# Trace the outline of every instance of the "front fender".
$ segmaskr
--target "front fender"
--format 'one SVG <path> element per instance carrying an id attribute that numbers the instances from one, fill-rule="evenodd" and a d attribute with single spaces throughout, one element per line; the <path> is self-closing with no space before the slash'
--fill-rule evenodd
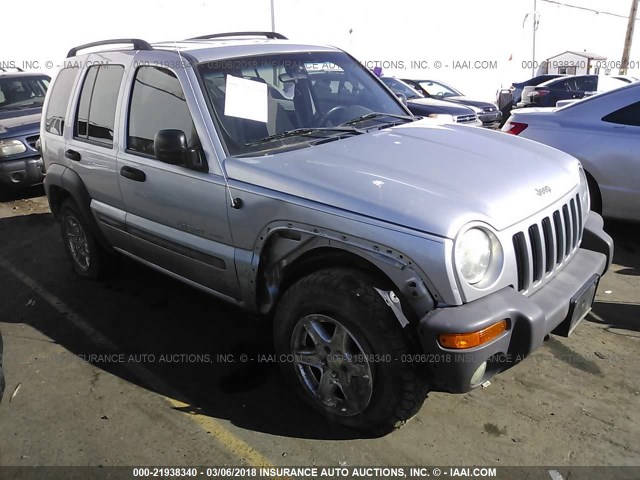
<path id="1" fill-rule="evenodd" d="M 258 305 L 258 310 L 264 313 L 270 310 L 275 304 L 281 292 L 281 285 L 289 270 L 301 259 L 315 254 L 322 260 L 322 255 L 329 251 L 335 253 L 344 252 L 355 256 L 382 272 L 395 286 L 394 290 L 404 298 L 417 315 L 421 315 L 434 309 L 435 302 L 428 286 L 426 275 L 417 268 L 415 262 L 404 253 L 387 246 L 350 235 L 306 224 L 287 222 L 273 222 L 266 227 L 257 240 L 250 263 L 250 271 L 245 271 L 249 276 L 239 272 L 242 279 L 248 277 L 255 278 L 248 284 L 250 297 L 255 298 Z"/>

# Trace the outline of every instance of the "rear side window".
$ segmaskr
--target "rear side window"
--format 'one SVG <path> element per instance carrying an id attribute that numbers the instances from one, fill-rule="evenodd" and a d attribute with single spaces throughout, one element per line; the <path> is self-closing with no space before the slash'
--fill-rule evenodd
<path id="1" fill-rule="evenodd" d="M 178 79 L 173 72 L 161 68 L 151 67 L 140 67 L 137 72 L 133 88 L 129 114 L 127 141 L 128 150 L 146 155 L 155 156 L 154 147 L 154 137 L 159 130 L 168 129 L 182 130 L 185 134 L 190 148 L 199 148 L 199 142 L 193 121 L 187 105 L 184 93 Z"/>
<path id="2" fill-rule="evenodd" d="M 606 116 L 601 119 L 606 122 L 624 125 L 635 126 L 640 126 L 640 102 L 637 102 L 611 113 Z"/>
<path id="3" fill-rule="evenodd" d="M 62 69 L 59 73 L 50 92 L 51 97 L 49 101 L 45 117 L 45 130 L 52 134 L 59 135 L 63 135 L 64 131 L 65 116 L 73 87 L 79 71 L 77 67 Z"/>
<path id="4" fill-rule="evenodd" d="M 581 78 L 576 78 L 577 90 L 584 91 L 596 91 L 598 88 L 598 79 L 595 77 L 586 77 Z"/>
<path id="5" fill-rule="evenodd" d="M 75 137 L 100 143 L 106 146 L 112 146 L 113 142 L 116 107 L 121 83 L 124 72 L 124 67 L 120 65 L 102 65 L 89 68 L 81 92 L 76 118 Z"/>

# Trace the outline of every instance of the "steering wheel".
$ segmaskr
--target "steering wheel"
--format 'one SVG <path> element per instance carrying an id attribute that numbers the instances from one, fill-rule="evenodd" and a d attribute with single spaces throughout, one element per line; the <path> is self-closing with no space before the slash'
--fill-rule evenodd
<path id="1" fill-rule="evenodd" d="M 331 109 L 324 115 L 320 114 L 313 123 L 315 125 L 319 127 L 326 127 L 337 126 L 352 119 L 374 112 L 370 109 L 360 105 L 353 105 L 351 106 L 337 106 Z"/>
<path id="2" fill-rule="evenodd" d="M 346 110 L 347 112 L 347 107 L 343 106 L 335 106 L 327 112 L 323 114 L 318 112 L 315 119 L 314 118 L 313 124 L 319 127 L 335 126 L 343 122 L 341 120 L 345 115 Z"/>

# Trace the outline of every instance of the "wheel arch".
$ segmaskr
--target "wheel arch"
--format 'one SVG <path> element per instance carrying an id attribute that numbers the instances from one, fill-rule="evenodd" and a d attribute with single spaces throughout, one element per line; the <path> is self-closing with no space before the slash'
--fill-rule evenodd
<path id="1" fill-rule="evenodd" d="M 111 252 L 111 246 L 100 229 L 91 209 L 91 197 L 87 188 L 79 175 L 74 171 L 66 167 L 59 164 L 52 164 L 49 168 L 44 182 L 50 209 L 55 217 L 58 218 L 63 204 L 67 199 L 72 199 L 77 206 L 83 219 L 101 246 Z"/>
<path id="2" fill-rule="evenodd" d="M 335 267 L 350 267 L 363 271 L 378 280 L 381 290 L 394 292 L 401 301 L 401 310 L 407 320 L 412 321 L 433 310 L 435 303 L 431 293 L 410 259 L 403 254 L 382 246 L 367 242 L 353 240 L 344 235 L 334 234 L 314 228 L 291 227 L 280 229 L 270 229 L 268 236 L 263 236 L 256 255 L 255 297 L 258 311 L 264 314 L 271 313 L 286 290 L 301 278 L 319 270 Z"/>

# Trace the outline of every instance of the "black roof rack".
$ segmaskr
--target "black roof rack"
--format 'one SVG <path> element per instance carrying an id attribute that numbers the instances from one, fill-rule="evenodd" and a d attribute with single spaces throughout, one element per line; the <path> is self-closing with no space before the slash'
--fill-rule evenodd
<path id="1" fill-rule="evenodd" d="M 94 47 L 106 45 L 123 44 L 132 44 L 135 51 L 136 50 L 153 50 L 153 47 L 147 42 L 143 40 L 139 39 L 130 38 L 128 39 L 116 39 L 99 41 L 86 44 L 75 47 L 70 50 L 67 55 L 67 58 L 76 56 L 78 51 L 89 48 Z"/>
<path id="2" fill-rule="evenodd" d="M 210 39 L 230 37 L 249 36 L 262 36 L 271 39 L 288 40 L 288 38 L 283 35 L 276 32 L 254 31 L 248 31 L 246 32 L 239 32 L 221 33 L 206 35 L 190 38 L 187 40 L 205 40 Z"/>

